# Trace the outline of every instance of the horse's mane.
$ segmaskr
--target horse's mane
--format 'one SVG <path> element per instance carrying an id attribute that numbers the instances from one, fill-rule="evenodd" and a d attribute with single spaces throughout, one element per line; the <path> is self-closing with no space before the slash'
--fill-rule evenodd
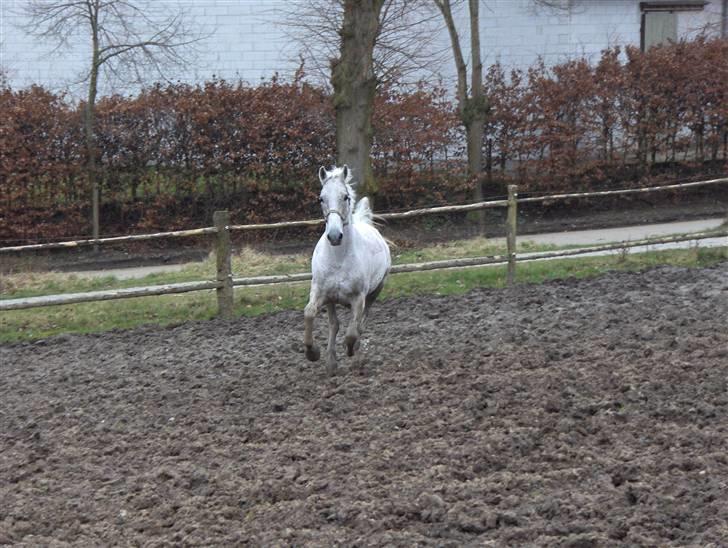
<path id="1" fill-rule="evenodd" d="M 353 215 L 353 224 L 360 223 L 369 225 L 377 228 L 382 224 L 376 221 L 368 198 L 364 197 L 360 201 L 356 203 L 355 209 Z M 385 237 L 384 240 L 390 248 L 397 247 L 396 243 Z"/>
<path id="2" fill-rule="evenodd" d="M 372 225 L 374 224 L 373 217 L 373 213 L 370 206 L 369 200 L 366 196 L 356 203 L 355 208 L 353 214 L 353 223 L 362 223 Z"/>

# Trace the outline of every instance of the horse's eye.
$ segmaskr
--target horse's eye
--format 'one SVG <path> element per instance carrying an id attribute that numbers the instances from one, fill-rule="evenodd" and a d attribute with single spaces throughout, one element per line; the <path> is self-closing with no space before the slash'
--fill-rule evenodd
<path id="1" fill-rule="evenodd" d="M 350 196 L 349 195 L 345 195 L 344 200 L 348 202 L 350 200 Z"/>

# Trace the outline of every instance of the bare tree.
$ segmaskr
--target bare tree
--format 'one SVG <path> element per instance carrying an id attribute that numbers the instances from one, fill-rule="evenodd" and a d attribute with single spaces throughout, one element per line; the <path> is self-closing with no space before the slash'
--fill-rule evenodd
<path id="1" fill-rule="evenodd" d="M 468 68 L 463 54 L 459 36 L 453 16 L 451 0 L 433 0 L 443 17 L 449 34 L 457 73 L 457 106 L 460 119 L 466 131 L 466 140 L 469 176 L 475 178 L 475 201 L 483 201 L 482 178 L 483 157 L 482 146 L 485 122 L 488 112 L 487 100 L 483 92 L 482 61 L 481 57 L 479 15 L 479 0 L 468 0 L 470 33 L 471 77 L 468 85 Z M 482 230 L 484 226 L 484 216 L 482 210 L 479 216 Z"/>
<path id="2" fill-rule="evenodd" d="M 728 0 L 720 0 L 720 14 L 716 10 L 715 14 L 718 18 L 706 23 L 702 28 L 690 30 L 698 30 L 697 34 L 706 37 L 713 37 L 723 39 L 728 39 Z"/>
<path id="3" fill-rule="evenodd" d="M 468 175 L 475 179 L 474 200 L 483 201 L 483 145 L 484 127 L 489 111 L 488 99 L 484 94 L 482 75 L 483 71 L 480 41 L 480 0 L 468 0 L 468 5 L 470 40 L 470 57 L 471 77 L 468 83 L 468 64 L 465 59 L 453 13 L 453 6 L 460 4 L 460 0 L 433 0 L 443 17 L 450 39 L 457 77 L 457 106 L 460 119 L 465 129 L 468 171 Z M 540 8 L 552 11 L 570 12 L 578 0 L 532 0 L 531 6 L 536 9 Z M 480 211 L 479 221 L 483 231 L 485 223 L 485 211 Z"/>
<path id="4" fill-rule="evenodd" d="M 372 115 L 376 86 L 376 80 L 373 64 L 373 50 L 380 29 L 379 20 L 384 0 L 345 0 L 342 26 L 340 56 L 331 61 L 331 80 L 334 90 L 334 106 L 336 114 L 336 126 L 337 160 L 339 164 L 348 164 L 357 176 L 363 193 L 370 194 L 375 191 L 370 156 L 372 137 Z"/>
<path id="5" fill-rule="evenodd" d="M 98 153 L 96 145 L 95 110 L 99 81 L 102 74 L 110 80 L 130 83 L 142 83 L 151 72 L 165 79 L 167 71 L 186 67 L 188 59 L 195 54 L 195 45 L 205 36 L 189 27 L 187 12 L 180 10 L 172 11 L 159 2 L 147 0 L 30 0 L 23 10 L 30 20 L 25 29 L 31 36 L 54 43 L 57 50 L 67 49 L 73 39 L 81 35 L 89 38 L 91 46 L 88 69 L 80 79 L 88 84 L 84 115 L 84 129 L 86 144 L 86 169 L 92 191 L 92 234 L 95 239 L 99 237 L 100 175 L 98 171 Z"/>
<path id="6" fill-rule="evenodd" d="M 7 67 L 3 64 L 3 59 L 0 58 L 0 89 L 7 87 L 9 87 L 8 76 L 8 71 Z M 0 51 L 2 51 L 4 43 L 0 42 Z"/>
<path id="7" fill-rule="evenodd" d="M 349 164 L 360 183 L 363 192 L 370 195 L 377 191 L 372 172 L 370 156 L 372 136 L 371 121 L 375 93 L 378 86 L 387 82 L 407 83 L 407 77 L 435 67 L 443 54 L 430 46 L 434 41 L 435 29 L 439 24 L 437 14 L 428 0 L 297 0 L 292 3 L 285 23 L 291 30 L 290 35 L 302 49 L 301 56 L 313 64 L 314 75 L 321 81 L 328 81 L 333 89 L 337 132 L 337 162 Z"/>
<path id="8" fill-rule="evenodd" d="M 424 73 L 436 76 L 448 50 L 437 50 L 436 43 L 437 33 L 441 28 L 439 13 L 433 7 L 430 0 L 385 0 L 379 15 L 379 29 L 374 46 L 373 57 L 374 71 L 378 84 L 393 82 L 406 85 L 420 79 Z M 331 60 L 340 57 L 345 0 L 290 0 L 288 11 L 282 23 L 287 28 L 296 56 L 304 59 L 307 73 L 321 84 L 330 84 Z M 276 12 L 276 24 L 281 23 Z"/>

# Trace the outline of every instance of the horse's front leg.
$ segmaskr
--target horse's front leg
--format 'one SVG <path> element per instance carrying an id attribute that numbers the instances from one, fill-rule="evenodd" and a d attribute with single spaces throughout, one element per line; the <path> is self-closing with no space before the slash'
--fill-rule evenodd
<path id="1" fill-rule="evenodd" d="M 335 303 L 327 303 L 327 309 L 329 328 L 329 334 L 327 350 L 327 374 L 332 377 L 336 372 L 337 367 L 336 346 L 336 339 L 339 328 L 339 321 L 336 312 Z"/>
<path id="2" fill-rule="evenodd" d="M 320 357 L 320 351 L 313 338 L 313 326 L 315 317 L 321 307 L 322 304 L 315 291 L 312 290 L 309 301 L 304 310 L 304 341 L 306 358 L 311 361 L 318 361 Z"/>
<path id="3" fill-rule="evenodd" d="M 353 299 L 351 303 L 351 311 L 352 313 L 350 322 L 347 328 L 345 339 L 345 344 L 347 348 L 347 355 L 351 357 L 354 355 L 360 335 L 360 333 L 364 316 L 365 304 L 365 296 L 362 294 Z"/>

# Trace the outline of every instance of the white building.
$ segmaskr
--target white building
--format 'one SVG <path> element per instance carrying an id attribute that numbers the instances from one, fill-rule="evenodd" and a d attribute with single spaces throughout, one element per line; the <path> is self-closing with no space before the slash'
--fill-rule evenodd
<path id="1" fill-rule="evenodd" d="M 526 67 L 542 56 L 548 65 L 581 55 L 595 59 L 605 47 L 628 44 L 647 46 L 672 39 L 688 38 L 706 30 L 712 34 L 725 37 L 728 0 L 550 0 L 556 7 L 548 8 L 538 5 L 538 0 L 483 0 L 481 11 L 481 39 L 484 63 L 489 65 L 497 60 L 508 66 Z M 285 26 L 279 23 L 282 12 L 291 6 L 286 0 L 165 0 L 167 4 L 185 6 L 198 28 L 211 32 L 211 37 L 202 43 L 198 63 L 183 73 L 173 75 L 173 79 L 186 82 L 200 82 L 216 77 L 234 81 L 240 79 L 253 84 L 276 73 L 285 78 L 290 77 L 298 66 L 301 47 L 290 38 Z M 54 54 L 50 44 L 37 43 L 20 28 L 26 21 L 22 9 L 28 0 L 0 0 L 0 66 L 15 89 L 36 83 L 54 90 L 69 89 L 76 94 L 82 88 L 70 86 L 88 63 L 89 52 L 88 39 L 84 37 L 75 40 L 68 48 Z M 457 14 L 463 45 L 468 46 L 466 2 Z M 449 61 L 435 67 L 446 82 L 454 77 L 453 63 Z M 435 43 L 446 49 L 449 45 L 449 38 L 443 28 Z M 112 92 L 102 83 L 101 93 Z"/>

